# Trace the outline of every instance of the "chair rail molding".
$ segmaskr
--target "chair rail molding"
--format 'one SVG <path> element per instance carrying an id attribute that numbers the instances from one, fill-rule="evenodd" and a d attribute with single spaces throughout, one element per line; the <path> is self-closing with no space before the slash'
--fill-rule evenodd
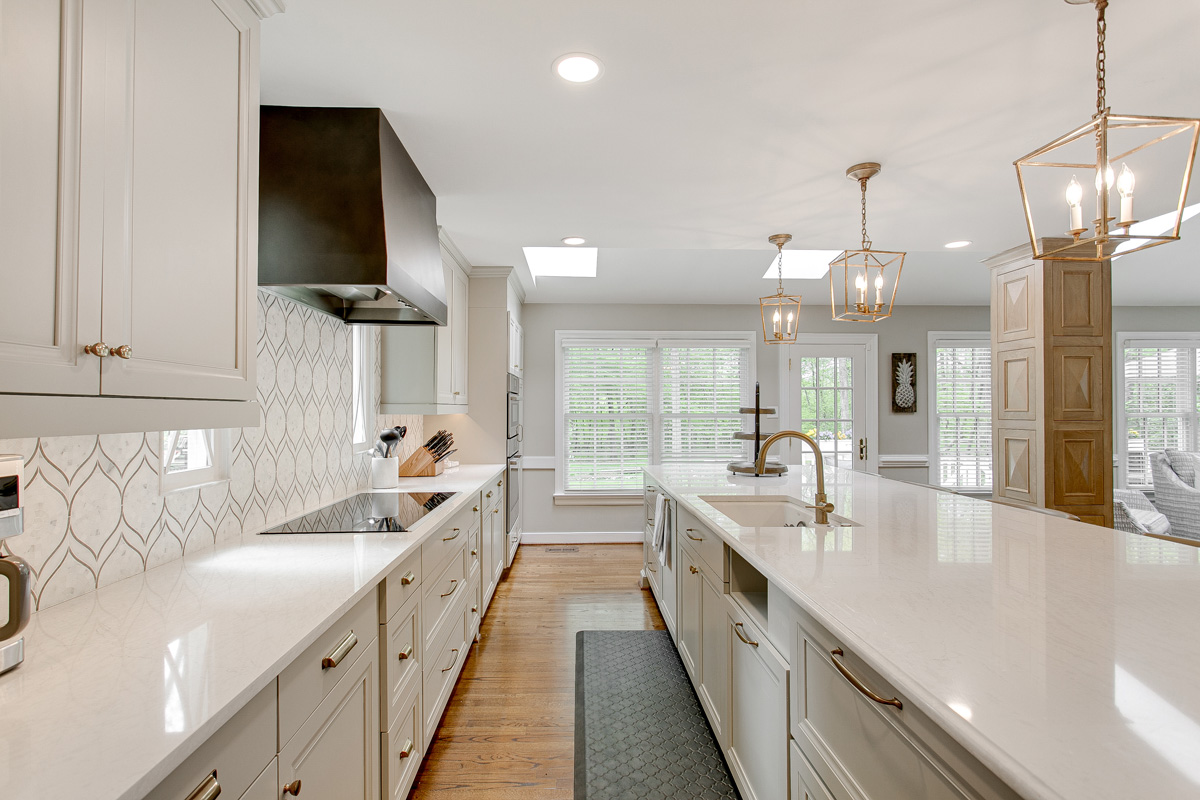
<path id="1" fill-rule="evenodd" d="M 894 468 L 927 468 L 931 462 L 928 454 L 880 454 L 879 459 L 879 469 Z"/>

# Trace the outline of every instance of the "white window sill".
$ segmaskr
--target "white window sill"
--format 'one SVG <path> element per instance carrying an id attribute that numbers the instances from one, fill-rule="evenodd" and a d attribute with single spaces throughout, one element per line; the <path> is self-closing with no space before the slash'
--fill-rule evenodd
<path id="1" fill-rule="evenodd" d="M 231 479 L 226 477 L 183 485 L 179 485 L 167 487 L 165 486 L 161 487 L 161 496 L 165 496 L 176 493 L 196 489 L 203 489 L 211 486 L 215 486 L 229 483 Z"/>
<path id="2" fill-rule="evenodd" d="M 642 506 L 644 502 L 641 492 L 632 494 L 569 493 L 554 493 L 554 506 Z"/>

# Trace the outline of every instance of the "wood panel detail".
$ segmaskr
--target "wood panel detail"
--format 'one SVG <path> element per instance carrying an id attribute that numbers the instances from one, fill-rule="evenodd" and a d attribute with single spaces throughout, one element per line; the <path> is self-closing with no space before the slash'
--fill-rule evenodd
<path id="1" fill-rule="evenodd" d="M 1036 352 L 1034 348 L 1020 348 L 998 353 L 996 357 L 998 364 L 997 384 L 996 388 L 1000 403 L 997 412 L 1000 419 L 1015 419 L 1032 420 L 1036 417 L 1033 402 L 1036 392 Z"/>
<path id="2" fill-rule="evenodd" d="M 1104 496 L 1104 458 L 1102 454 L 1105 436 L 1103 431 L 1068 430 L 1055 432 L 1052 439 L 1054 456 L 1054 486 L 1053 501 L 1056 507 L 1102 504 Z M 1111 465 L 1111 455 L 1107 461 Z"/>
<path id="3" fill-rule="evenodd" d="M 1028 331 L 1030 327 L 1029 298 L 1029 275 L 1023 275 L 1003 283 L 1003 298 L 1004 302 L 1002 316 L 1003 325 L 1002 332 L 1007 335 L 1019 334 Z"/>
<path id="4" fill-rule="evenodd" d="M 1001 457 L 1000 486 L 996 487 L 998 494 L 1005 497 L 1032 503 L 1036 501 L 1039 474 L 1035 431 L 1019 429 L 999 429 L 996 443 Z"/>
<path id="5" fill-rule="evenodd" d="M 1103 381 L 1105 373 L 1104 352 L 1103 347 L 1056 347 L 1053 352 L 1057 360 L 1057 368 L 1050 370 L 1055 379 L 1051 401 L 1052 419 L 1064 421 L 1101 421 L 1104 417 L 1104 394 Z"/>

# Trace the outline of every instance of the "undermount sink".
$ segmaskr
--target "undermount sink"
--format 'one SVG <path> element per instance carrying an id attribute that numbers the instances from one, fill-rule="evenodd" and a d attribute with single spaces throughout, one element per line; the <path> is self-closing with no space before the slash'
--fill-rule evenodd
<path id="1" fill-rule="evenodd" d="M 803 502 L 795 498 L 783 495 L 771 496 L 714 495 L 698 497 L 741 527 L 777 528 L 792 527 L 817 527 L 813 511 Z M 835 514 L 830 514 L 830 526 L 858 526 L 855 522 Z"/>

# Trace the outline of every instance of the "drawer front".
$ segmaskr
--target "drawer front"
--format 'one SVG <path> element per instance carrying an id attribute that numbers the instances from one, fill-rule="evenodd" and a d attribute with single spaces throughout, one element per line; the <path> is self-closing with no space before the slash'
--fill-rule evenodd
<path id="1" fill-rule="evenodd" d="M 468 640 L 465 628 L 466 618 L 463 605 L 456 605 L 455 609 L 458 613 L 437 646 L 428 650 L 423 672 L 423 713 L 425 717 L 424 741 L 431 742 L 436 729 L 467 654 Z"/>
<path id="2" fill-rule="evenodd" d="M 419 687 L 421 682 L 422 658 L 424 648 L 420 617 L 421 605 L 419 597 L 413 597 L 405 607 L 392 618 L 382 631 L 384 646 L 384 691 L 385 713 L 382 722 L 384 728 L 390 729 L 401 710 L 400 705 L 404 695 L 414 686 Z"/>
<path id="3" fill-rule="evenodd" d="M 871 700 L 838 671 L 829 647 L 810 637 L 797 623 L 793 641 L 794 657 L 802 659 L 803 686 L 793 694 L 793 735 L 799 747 L 827 786 L 849 785 L 866 800 L 918 797 L 928 800 L 959 800 L 974 797 L 952 779 L 926 750 L 896 724 L 894 718 L 906 712 Z M 892 688 L 850 654 L 845 653 L 837 659 L 865 686 L 884 699 L 897 697 Z"/>
<path id="4" fill-rule="evenodd" d="M 287 743 L 363 652 L 368 644 L 376 641 L 379 631 L 378 607 L 375 593 L 373 590 L 345 615 L 331 626 L 307 649 L 280 673 L 279 680 L 279 741 L 281 746 Z M 352 636 L 357 640 L 343 655 L 337 652 Z M 335 656 L 336 666 L 326 659 Z"/>
<path id="5" fill-rule="evenodd" d="M 789 748 L 789 756 L 791 776 L 791 800 L 849 800 L 848 795 L 835 795 L 831 793 L 815 772 L 807 759 L 799 749 L 794 741 L 790 741 Z"/>
<path id="6" fill-rule="evenodd" d="M 482 490 L 483 500 L 486 507 L 490 508 L 498 506 L 502 507 L 505 495 L 505 490 L 503 477 L 498 477 Z"/>
<path id="7" fill-rule="evenodd" d="M 466 551 L 460 548 L 455 557 L 445 565 L 437 577 L 427 581 L 422 606 L 422 622 L 424 641 L 427 646 L 439 639 L 442 635 L 443 624 L 451 615 L 454 608 L 459 600 L 468 593 L 467 576 L 465 569 Z"/>
<path id="8" fill-rule="evenodd" d="M 421 559 L 424 576 L 427 579 L 440 573 L 448 560 L 465 546 L 469 538 L 470 530 L 477 525 L 477 515 L 472 509 L 476 507 L 473 503 L 454 517 L 422 545 Z"/>
<path id="9" fill-rule="evenodd" d="M 274 757 L 275 746 L 276 700 L 276 682 L 272 681 L 153 790 L 146 796 L 148 800 L 184 800 L 195 790 L 211 780 L 210 776 L 216 770 L 222 796 L 239 798 L 256 780 Z"/>
<path id="10" fill-rule="evenodd" d="M 273 758 L 270 764 L 263 771 L 247 791 L 241 796 L 240 800 L 278 800 L 281 789 L 281 785 L 278 780 L 278 758 Z"/>
<path id="11" fill-rule="evenodd" d="M 418 550 L 411 555 L 387 576 L 384 582 L 380 601 L 383 609 L 380 620 L 390 620 L 411 598 L 419 595 L 422 576 L 422 556 Z"/>
<path id="12" fill-rule="evenodd" d="M 726 580 L 724 565 L 724 544 L 718 536 L 700 523 L 694 516 L 685 510 L 679 508 L 677 528 L 680 542 L 686 541 L 688 545 L 707 566 L 709 576 L 719 583 Z"/>
<path id="13" fill-rule="evenodd" d="M 384 736 L 382 744 L 382 780 L 389 799 L 403 800 L 407 797 L 421 763 L 424 752 L 422 735 L 423 731 L 421 708 L 421 686 L 416 682 L 401 699 L 401 713 Z"/>

